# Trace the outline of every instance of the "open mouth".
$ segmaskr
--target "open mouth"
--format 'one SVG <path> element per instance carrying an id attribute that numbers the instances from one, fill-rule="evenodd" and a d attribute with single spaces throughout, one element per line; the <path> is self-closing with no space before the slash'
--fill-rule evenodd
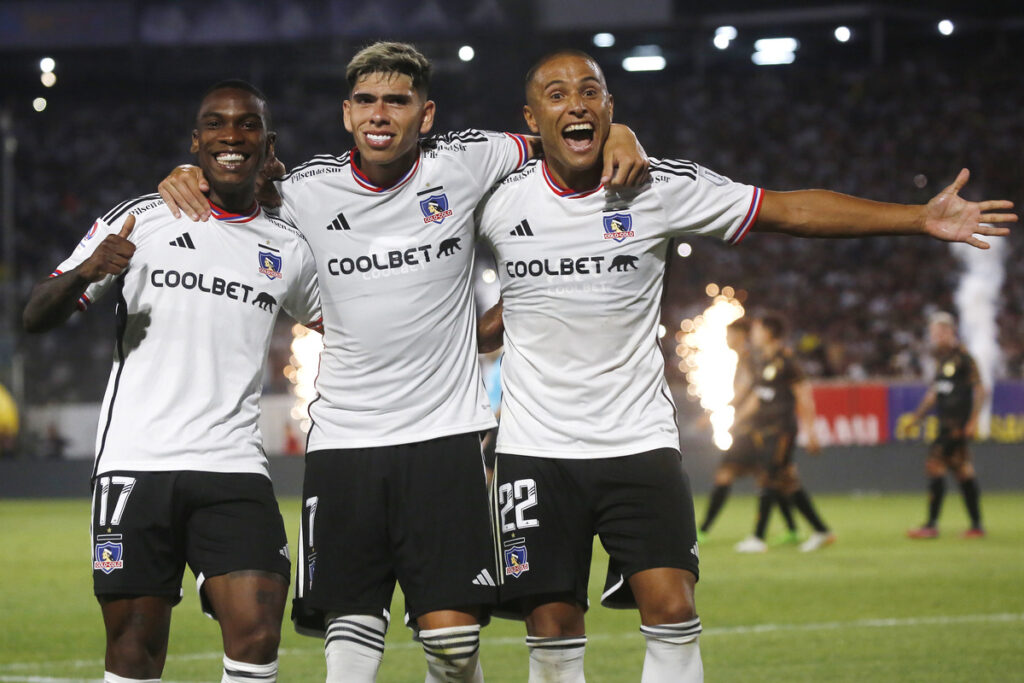
<path id="1" fill-rule="evenodd" d="M 372 149 L 384 149 L 388 147 L 395 136 L 393 133 L 383 132 L 368 133 L 363 134 L 367 142 Z"/>
<path id="2" fill-rule="evenodd" d="M 226 151 L 215 154 L 214 158 L 218 165 L 227 170 L 233 171 L 238 169 L 249 157 L 249 155 L 234 151 Z"/>
<path id="3" fill-rule="evenodd" d="M 572 151 L 579 152 L 585 152 L 590 148 L 593 142 L 595 133 L 593 123 L 585 122 L 570 124 L 563 128 L 562 132 L 562 136 L 568 146 Z"/>

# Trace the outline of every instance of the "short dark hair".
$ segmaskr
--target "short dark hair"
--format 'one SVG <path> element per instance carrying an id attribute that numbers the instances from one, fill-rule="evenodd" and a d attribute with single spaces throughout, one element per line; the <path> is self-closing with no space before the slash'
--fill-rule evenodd
<path id="1" fill-rule="evenodd" d="M 527 72 L 524 83 L 525 87 L 528 89 L 538 70 L 547 63 L 559 57 L 566 56 L 572 56 L 581 58 L 591 62 L 596 66 L 601 77 L 602 82 L 605 82 L 604 73 L 596 59 L 584 51 L 572 48 L 563 48 L 547 53 L 539 58 Z"/>
<path id="2" fill-rule="evenodd" d="M 209 95 L 217 91 L 225 89 L 232 89 L 246 91 L 253 95 L 263 104 L 265 125 L 268 130 L 271 128 L 271 117 L 266 95 L 258 88 L 249 82 L 242 79 L 233 78 L 219 81 L 208 88 L 200 99 L 200 102 L 204 101 Z"/>
<path id="3" fill-rule="evenodd" d="M 346 77 L 350 92 L 363 76 L 375 73 L 408 75 L 412 81 L 412 86 L 425 97 L 428 93 L 432 68 L 428 59 L 416 48 L 412 44 L 396 42 L 379 41 L 362 49 L 351 59 L 346 68 Z"/>
<path id="4" fill-rule="evenodd" d="M 785 319 L 780 314 L 767 314 L 762 316 L 759 320 L 760 325 L 765 329 L 774 340 L 781 340 L 785 338 L 788 326 Z"/>

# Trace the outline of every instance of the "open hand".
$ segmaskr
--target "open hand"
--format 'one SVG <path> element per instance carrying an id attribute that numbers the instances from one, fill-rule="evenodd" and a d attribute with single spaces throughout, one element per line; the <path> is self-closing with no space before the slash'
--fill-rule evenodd
<path id="1" fill-rule="evenodd" d="M 1013 203 L 1006 200 L 990 200 L 979 202 L 971 202 L 960 197 L 959 193 L 969 179 L 969 171 L 965 168 L 960 171 L 954 182 L 929 201 L 925 208 L 924 217 L 924 228 L 926 233 L 940 240 L 951 242 L 964 242 L 979 249 L 989 249 L 989 244 L 975 236 L 1004 236 L 1010 233 L 1007 228 L 994 227 L 991 223 L 1011 223 L 1019 220 L 1015 213 L 990 213 L 996 211 L 1012 209 Z"/>

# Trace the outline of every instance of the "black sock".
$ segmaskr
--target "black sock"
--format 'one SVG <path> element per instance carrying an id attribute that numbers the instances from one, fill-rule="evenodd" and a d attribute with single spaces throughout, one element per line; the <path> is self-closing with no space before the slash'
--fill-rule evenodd
<path id="1" fill-rule="evenodd" d="M 960 481 L 960 486 L 966 507 L 971 520 L 972 528 L 977 529 L 981 529 L 980 498 L 980 491 L 975 477 Z"/>
<path id="2" fill-rule="evenodd" d="M 767 526 L 770 517 L 771 507 L 775 500 L 775 492 L 768 489 L 760 491 L 758 502 L 758 509 L 755 530 L 755 536 L 760 539 L 764 539 Z"/>
<path id="3" fill-rule="evenodd" d="M 940 513 L 945 493 L 945 481 L 944 477 L 934 477 L 929 480 L 928 490 L 929 494 L 928 505 L 928 520 L 925 525 L 928 527 L 935 527 Z"/>
<path id="4" fill-rule="evenodd" d="M 731 485 L 720 485 L 714 487 L 711 493 L 705 519 L 700 528 L 702 532 L 707 533 L 724 505 L 730 492 Z"/>
<path id="5" fill-rule="evenodd" d="M 820 532 L 827 532 L 828 528 L 819 516 L 814 507 L 809 496 L 804 489 L 800 488 L 790 496 L 793 504 L 797 509 L 805 518 L 815 531 Z"/>
<path id="6" fill-rule="evenodd" d="M 795 533 L 796 531 L 796 527 L 792 512 L 792 506 L 790 498 L 780 493 L 777 497 L 779 508 L 789 531 Z"/>

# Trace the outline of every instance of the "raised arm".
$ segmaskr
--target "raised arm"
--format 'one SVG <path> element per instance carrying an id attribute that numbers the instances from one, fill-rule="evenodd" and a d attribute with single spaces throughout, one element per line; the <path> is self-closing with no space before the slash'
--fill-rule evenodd
<path id="1" fill-rule="evenodd" d="M 608 137 L 603 150 L 603 164 L 601 182 L 607 186 L 616 187 L 636 187 L 644 184 L 648 181 L 650 163 L 646 153 L 635 134 L 628 126 L 613 123 L 610 128 Z M 530 158 L 543 157 L 543 147 L 539 136 L 525 135 Z"/>
<path id="2" fill-rule="evenodd" d="M 483 353 L 488 353 L 501 347 L 503 343 L 504 326 L 502 318 L 503 308 L 503 302 L 500 298 L 497 303 L 482 315 L 477 324 L 477 330 L 478 352 Z"/>
<path id="3" fill-rule="evenodd" d="M 927 235 L 947 242 L 964 242 L 978 248 L 987 249 L 990 245 L 974 236 L 1006 236 L 1010 230 L 989 225 L 993 223 L 1012 223 L 1018 220 L 1017 214 L 1004 212 L 1013 208 L 1013 203 L 1005 200 L 967 201 L 958 195 L 969 178 L 969 170 L 962 169 L 954 182 L 924 205 L 908 205 L 877 202 L 825 190 L 805 190 L 790 192 L 765 192 L 759 216 L 752 230 L 777 232 L 806 237 L 850 237 L 892 235 Z"/>
<path id="4" fill-rule="evenodd" d="M 90 256 L 77 267 L 58 276 L 49 278 L 35 286 L 23 313 L 23 326 L 26 331 L 32 333 L 44 332 L 63 324 L 77 308 L 77 303 L 90 284 L 98 281 L 109 275 L 119 275 L 127 268 L 135 251 L 135 245 L 128 240 L 135 223 L 135 215 L 129 215 L 118 234 L 107 235 Z"/>

